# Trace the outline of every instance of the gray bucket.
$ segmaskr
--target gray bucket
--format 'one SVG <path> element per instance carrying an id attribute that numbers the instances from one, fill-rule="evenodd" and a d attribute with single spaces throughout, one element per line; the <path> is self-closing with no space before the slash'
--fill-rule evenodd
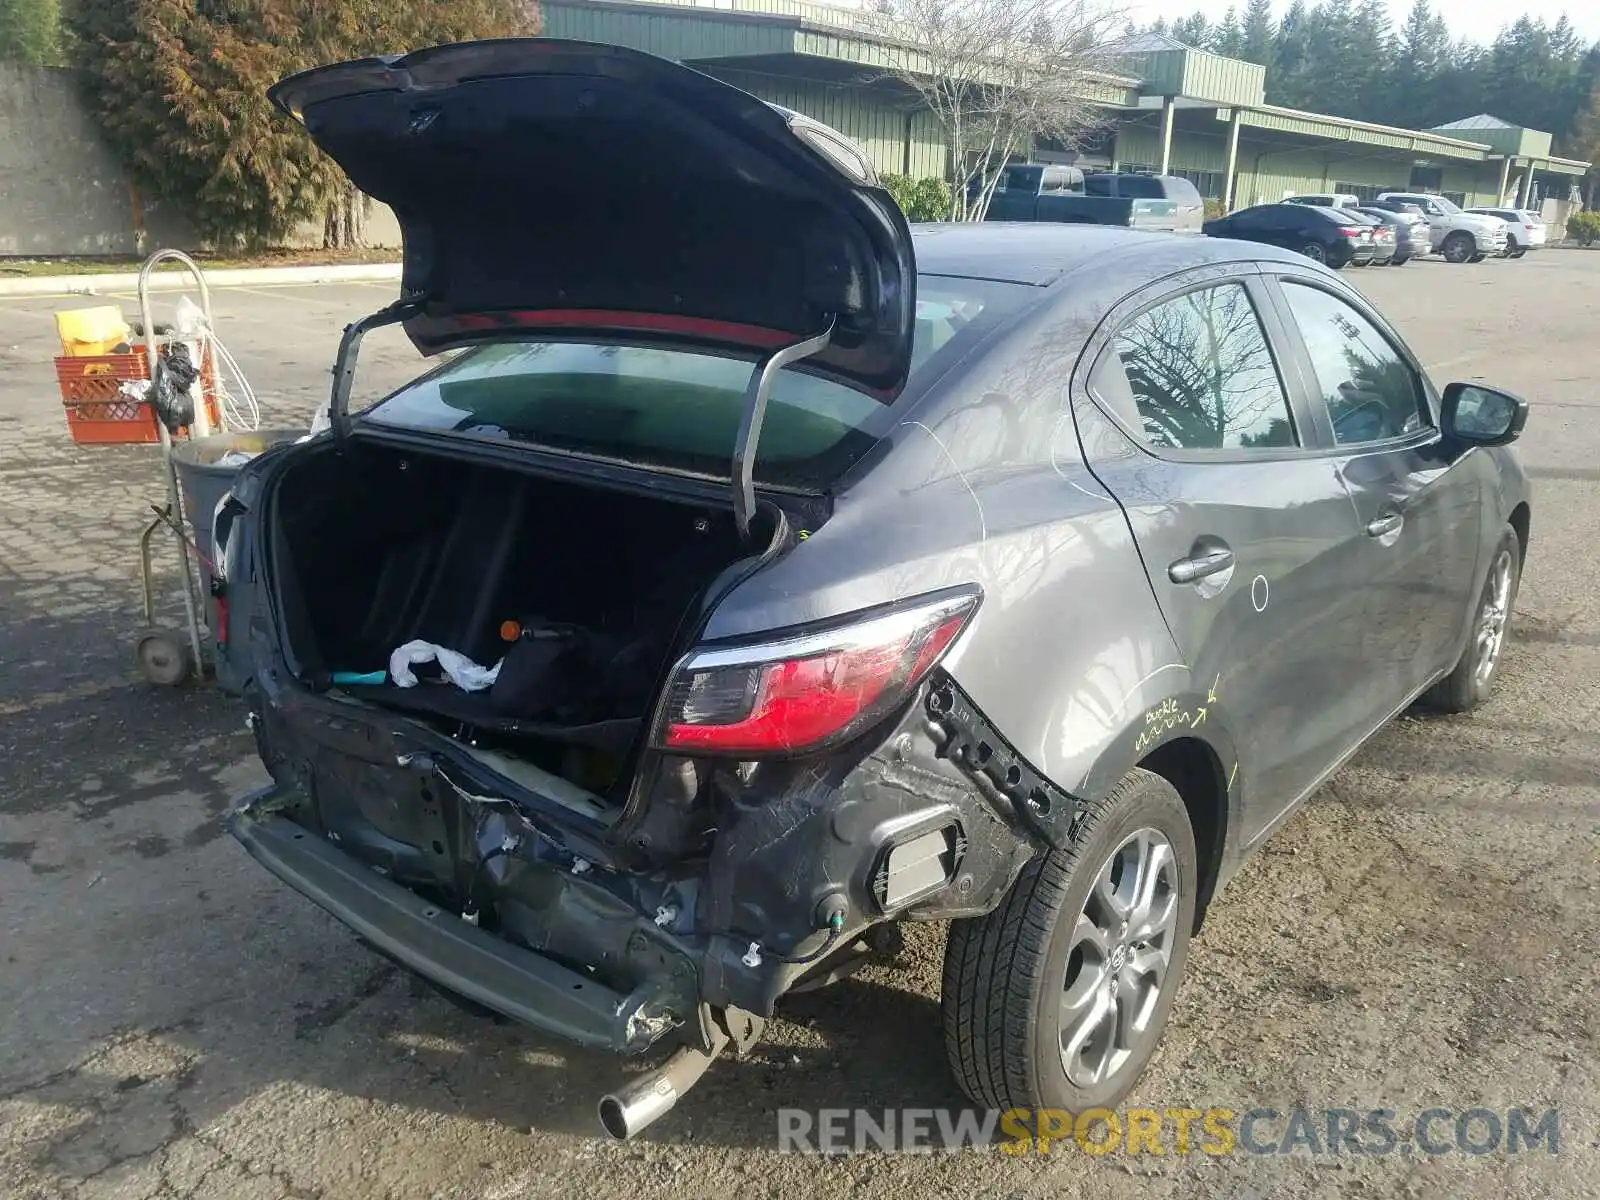
<path id="1" fill-rule="evenodd" d="M 222 434 L 173 443 L 173 461 L 180 486 L 184 511 L 200 552 L 209 561 L 212 557 L 212 520 L 216 508 L 229 491 L 243 463 L 221 462 L 231 453 L 257 454 L 272 447 L 295 441 L 307 433 L 305 429 L 265 429 L 257 431 Z M 204 564 L 200 564 L 202 583 L 207 573 Z"/>

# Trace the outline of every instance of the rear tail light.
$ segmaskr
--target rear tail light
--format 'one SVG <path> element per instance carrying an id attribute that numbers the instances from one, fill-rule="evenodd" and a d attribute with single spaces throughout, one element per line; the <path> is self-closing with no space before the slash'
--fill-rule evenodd
<path id="1" fill-rule="evenodd" d="M 1345 237 L 1360 240 L 1365 234 L 1365 230 L 1355 227 L 1341 227 L 1341 232 Z"/>
<path id="2" fill-rule="evenodd" d="M 967 624 L 979 603 L 977 591 L 928 599 L 863 617 L 821 631 L 751 646 L 703 649 L 690 654 L 675 668 L 655 738 L 657 746 L 670 751 L 750 757 L 796 755 L 834 746 L 861 733 L 893 710 L 925 679 Z"/>

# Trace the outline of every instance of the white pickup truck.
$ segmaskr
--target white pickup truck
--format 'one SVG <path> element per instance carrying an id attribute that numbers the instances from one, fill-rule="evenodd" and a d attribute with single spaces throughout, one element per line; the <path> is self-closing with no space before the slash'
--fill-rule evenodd
<path id="1" fill-rule="evenodd" d="M 1431 249 L 1452 263 L 1477 262 L 1488 256 L 1503 256 L 1507 249 L 1507 228 L 1505 222 L 1497 218 L 1467 213 L 1443 196 L 1421 193 L 1383 192 L 1377 199 L 1384 201 L 1393 201 L 1417 205 L 1428 219 Z"/>

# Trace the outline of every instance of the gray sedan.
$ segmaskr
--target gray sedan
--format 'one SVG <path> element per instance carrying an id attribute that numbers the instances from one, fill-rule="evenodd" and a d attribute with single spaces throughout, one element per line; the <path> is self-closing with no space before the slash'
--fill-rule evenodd
<path id="1" fill-rule="evenodd" d="M 451 46 L 315 69 L 271 93 L 367 193 L 394 206 L 406 236 L 404 296 L 344 335 L 326 433 L 251 461 L 214 517 L 219 680 L 242 695 L 273 786 L 241 800 L 228 823 L 250 855 L 387 955 L 460 999 L 585 1045 L 674 1054 L 598 1104 L 604 1129 L 625 1138 L 661 1116 L 726 1049 L 746 1050 L 785 994 L 832 983 L 892 948 L 897 921 L 948 921 L 942 1027 L 954 1080 L 980 1105 L 1083 1111 L 1124 1097 L 1155 1051 L 1205 908 L 1247 855 L 1388 720 L 1419 699 L 1453 713 L 1476 707 L 1494 688 L 1530 531 L 1529 483 L 1512 450 L 1528 406 L 1487 384 L 1435 385 L 1383 315 L 1333 272 L 1263 244 L 1057 225 L 909 227 L 860 150 L 834 132 L 679 65 L 617 48 L 540 39 Z M 361 413 L 347 403 L 362 335 L 395 322 L 426 352 L 464 351 Z"/>

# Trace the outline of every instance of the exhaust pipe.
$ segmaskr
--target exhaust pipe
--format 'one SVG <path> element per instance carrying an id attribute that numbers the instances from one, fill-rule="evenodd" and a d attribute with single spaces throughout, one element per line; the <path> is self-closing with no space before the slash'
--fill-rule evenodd
<path id="1" fill-rule="evenodd" d="M 691 1045 L 680 1048 L 661 1066 L 643 1074 L 619 1089 L 602 1097 L 598 1106 L 599 1119 L 607 1134 L 618 1142 L 628 1140 L 671 1110 L 679 1098 L 697 1083 L 728 1044 L 728 1034 L 718 1029 L 714 1035 L 714 1046 L 708 1051 Z"/>

